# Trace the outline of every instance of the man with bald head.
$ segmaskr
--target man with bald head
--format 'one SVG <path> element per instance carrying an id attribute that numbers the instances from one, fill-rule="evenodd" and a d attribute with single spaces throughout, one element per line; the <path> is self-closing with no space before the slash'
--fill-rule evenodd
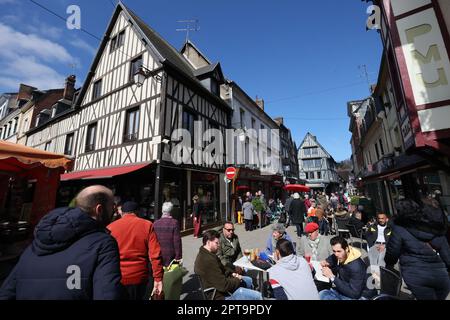
<path id="1" fill-rule="evenodd" d="M 13 270 L 0 288 L 0 299 L 64 300 L 119 299 L 123 296 L 123 287 L 121 283 L 120 263 L 118 246 L 114 238 L 108 234 L 105 228 L 110 221 L 113 211 L 113 194 L 108 188 L 98 185 L 85 188 L 76 196 L 76 208 L 58 208 L 51 211 L 41 219 L 35 229 L 33 242 L 24 252 Z"/>

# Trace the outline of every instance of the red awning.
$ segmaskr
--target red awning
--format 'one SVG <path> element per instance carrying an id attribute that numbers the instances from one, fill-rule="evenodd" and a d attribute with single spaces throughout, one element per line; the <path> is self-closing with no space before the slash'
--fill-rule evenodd
<path id="1" fill-rule="evenodd" d="M 64 174 L 61 175 L 61 181 L 75 180 L 82 179 L 92 179 L 109 178 L 129 173 L 139 170 L 149 165 L 149 163 L 142 164 L 110 168 L 90 170 L 73 172 Z"/>
<path id="2" fill-rule="evenodd" d="M 285 185 L 283 188 L 288 191 L 305 192 L 309 192 L 310 190 L 310 188 L 304 185 L 296 184 L 287 184 L 289 185 Z"/>
<path id="3" fill-rule="evenodd" d="M 250 189 L 249 186 L 243 185 L 239 186 L 238 185 L 236 189 L 239 190 L 246 190 Z"/>

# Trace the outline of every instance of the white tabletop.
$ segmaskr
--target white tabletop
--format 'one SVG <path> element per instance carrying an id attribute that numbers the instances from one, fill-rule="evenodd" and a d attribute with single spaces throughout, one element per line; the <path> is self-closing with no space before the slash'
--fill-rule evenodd
<path id="1" fill-rule="evenodd" d="M 322 268 L 320 264 L 320 261 L 316 261 L 312 260 L 310 262 L 313 267 L 314 267 L 316 274 L 315 272 L 315 276 L 316 280 L 328 283 L 330 282 L 329 278 L 325 277 L 322 273 Z"/>
<path id="2" fill-rule="evenodd" d="M 238 267 L 245 268 L 251 270 L 255 270 L 264 272 L 268 271 L 259 268 L 253 265 L 245 255 L 233 263 L 233 265 Z"/>

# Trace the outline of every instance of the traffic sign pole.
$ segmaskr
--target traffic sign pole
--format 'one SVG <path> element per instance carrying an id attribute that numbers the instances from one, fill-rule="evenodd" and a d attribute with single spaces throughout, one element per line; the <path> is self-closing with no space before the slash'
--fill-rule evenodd
<path id="1" fill-rule="evenodd" d="M 228 167 L 225 171 L 225 176 L 224 180 L 225 182 L 226 200 L 226 204 L 225 221 L 227 221 L 229 211 L 228 209 L 230 200 L 228 195 L 229 191 L 229 182 L 233 180 L 236 174 L 236 168 L 232 167 Z M 231 220 L 234 220 L 234 214 Z"/>

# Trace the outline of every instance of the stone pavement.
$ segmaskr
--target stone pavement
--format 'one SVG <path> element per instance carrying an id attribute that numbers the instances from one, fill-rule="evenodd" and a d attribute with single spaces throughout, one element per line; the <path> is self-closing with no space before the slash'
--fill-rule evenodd
<path id="1" fill-rule="evenodd" d="M 201 295 L 198 281 L 197 281 L 193 275 L 194 271 L 194 263 L 199 249 L 202 244 L 202 239 L 196 239 L 191 234 L 182 238 L 183 252 L 183 264 L 189 272 L 183 279 L 183 288 L 181 298 L 181 300 L 197 300 L 201 299 Z M 266 242 L 269 236 L 272 232 L 271 225 L 265 227 L 261 229 L 254 230 L 250 232 L 245 231 L 244 225 L 235 224 L 236 233 L 239 237 L 242 249 L 249 248 L 259 248 L 261 251 L 265 249 Z M 295 227 L 289 226 L 287 230 L 293 241 L 297 243 L 299 239 L 296 234 Z M 367 257 L 367 253 L 363 249 L 363 258 Z M 359 249 L 359 243 L 355 242 L 355 246 Z"/>

